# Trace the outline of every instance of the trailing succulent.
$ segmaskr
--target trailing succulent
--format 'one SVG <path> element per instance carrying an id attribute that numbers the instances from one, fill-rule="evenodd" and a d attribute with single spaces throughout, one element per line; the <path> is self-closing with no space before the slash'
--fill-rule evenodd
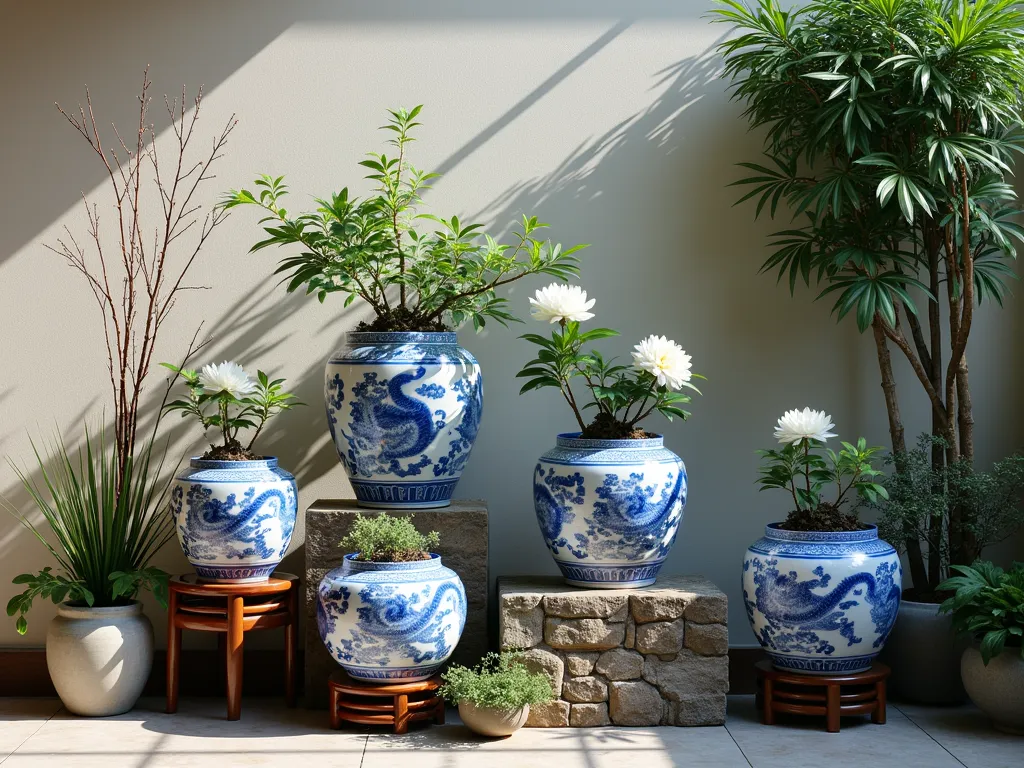
<path id="1" fill-rule="evenodd" d="M 488 653 L 476 667 L 452 666 L 442 676 L 444 683 L 440 690 L 441 695 L 452 705 L 466 700 L 478 706 L 505 711 L 515 711 L 526 705 L 545 703 L 554 697 L 549 679 L 542 673 L 529 671 L 516 653 L 504 652 L 500 654 Z"/>

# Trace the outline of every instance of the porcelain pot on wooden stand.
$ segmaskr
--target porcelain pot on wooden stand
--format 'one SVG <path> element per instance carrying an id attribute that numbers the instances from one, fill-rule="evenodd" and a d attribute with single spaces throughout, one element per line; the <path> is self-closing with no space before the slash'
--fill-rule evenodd
<path id="1" fill-rule="evenodd" d="M 325 374 L 325 397 L 329 429 L 360 506 L 403 509 L 448 507 L 476 439 L 483 408 L 482 375 L 476 359 L 458 344 L 455 332 L 391 333 L 347 332 L 344 345 L 330 357 Z"/>
<path id="2" fill-rule="evenodd" d="M 92 608 L 64 603 L 57 607 L 57 615 L 49 625 L 46 641 L 46 658 L 50 677 L 64 706 L 74 714 L 85 716 L 109 716 L 124 713 L 133 707 L 141 694 L 150 674 L 153 660 L 153 630 L 149 619 L 143 614 L 141 603 L 135 601 L 125 606 Z"/>
<path id="3" fill-rule="evenodd" d="M 246 461 L 224 461 L 193 458 L 188 467 L 175 478 L 171 493 L 171 511 L 175 518 L 179 543 L 198 576 L 203 580 L 228 583 L 264 582 L 281 561 L 289 545 L 297 515 L 297 488 L 293 475 L 279 467 L 275 456 Z"/>
<path id="4" fill-rule="evenodd" d="M 744 604 L 754 633 L 776 668 L 806 674 L 840 674 L 866 671 L 878 655 L 896 619 L 900 601 L 902 568 L 894 547 L 877 537 L 877 528 L 873 525 L 863 530 L 834 532 L 785 530 L 777 523 L 767 525 L 764 536 L 749 547 L 744 558 L 742 580 Z"/>
<path id="5" fill-rule="evenodd" d="M 663 446 L 663 438 L 610 440 L 581 439 L 578 432 L 558 435 L 556 447 L 540 457 L 534 471 L 534 504 L 541 532 L 568 585 L 592 588 L 636 588 L 652 584 L 675 541 L 686 501 L 687 479 L 682 459 Z"/>
<path id="6" fill-rule="evenodd" d="M 467 607 L 465 588 L 457 574 L 442 565 L 440 555 L 432 554 L 428 560 L 401 562 L 372 562 L 356 560 L 354 554 L 345 555 L 343 566 L 328 572 L 319 585 L 317 605 L 317 623 L 320 636 L 327 650 L 353 680 L 370 683 L 412 682 L 426 680 L 436 673 L 453 652 L 465 626 Z"/>

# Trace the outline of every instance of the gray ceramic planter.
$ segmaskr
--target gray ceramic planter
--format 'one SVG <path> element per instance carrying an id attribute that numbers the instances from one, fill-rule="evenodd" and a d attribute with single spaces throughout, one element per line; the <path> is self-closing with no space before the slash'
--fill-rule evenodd
<path id="1" fill-rule="evenodd" d="M 1019 647 L 1013 648 L 1008 647 L 984 666 L 980 651 L 970 646 L 963 654 L 961 667 L 963 682 L 971 699 L 992 721 L 997 730 L 1016 735 L 1024 735 L 1024 660 L 1021 656 Z"/>
<path id="2" fill-rule="evenodd" d="M 960 659 L 968 643 L 954 638 L 951 616 L 947 614 L 939 615 L 937 604 L 902 600 L 897 617 L 880 659 L 891 667 L 892 673 L 889 682 L 889 692 L 894 699 L 929 705 L 951 705 L 965 702 L 967 698 L 960 672 Z"/>

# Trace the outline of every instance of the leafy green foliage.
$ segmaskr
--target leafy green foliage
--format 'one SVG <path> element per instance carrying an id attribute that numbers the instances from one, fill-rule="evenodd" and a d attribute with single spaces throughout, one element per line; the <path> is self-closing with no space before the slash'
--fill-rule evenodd
<path id="1" fill-rule="evenodd" d="M 375 326 L 377 330 L 434 330 L 446 323 L 456 327 L 469 320 L 479 330 L 490 318 L 504 325 L 517 319 L 506 310 L 507 300 L 496 295 L 496 289 L 532 274 L 546 274 L 565 280 L 579 271 L 575 254 L 583 245 L 566 248 L 533 237 L 544 226 L 536 217 L 524 216 L 511 246 L 481 232 L 482 225 L 418 212 L 421 196 L 438 174 L 422 172 L 408 162 L 405 154 L 422 105 L 409 110 L 390 110 L 387 124 L 381 128 L 389 133 L 394 154 L 372 153 L 359 164 L 371 172 L 365 177 L 376 184 L 373 194 L 362 200 L 350 197 L 347 187 L 327 199 L 317 199 L 317 211 L 291 216 L 282 204 L 288 190 L 283 177 L 262 176 L 255 181 L 256 190 L 231 190 L 222 206 L 257 205 L 268 214 L 260 221 L 268 236 L 251 247 L 253 252 L 272 246 L 300 246 L 299 252 L 283 257 L 276 272 L 286 275 L 288 292 L 302 288 L 323 302 L 329 293 L 345 293 L 345 307 L 358 298 L 369 304 L 385 327 Z M 434 231 L 424 231 L 416 225 L 432 221 Z"/>
<path id="2" fill-rule="evenodd" d="M 759 0 L 753 7 L 734 0 L 722 0 L 715 19 L 735 26 L 741 34 L 722 43 L 726 75 L 733 80 L 735 98 L 745 103 L 748 122 L 767 130 L 764 162 L 739 164 L 752 173 L 734 183 L 747 189 L 738 202 L 756 198 L 756 216 L 766 209 L 774 219 L 782 202 L 802 225 L 777 232 L 763 271 L 775 271 L 794 291 L 798 281 L 820 286 L 819 298 L 832 294 L 837 319 L 853 314 L 862 332 L 879 316 L 891 329 L 897 327 L 899 311 L 917 314 L 913 288 L 930 303 L 940 300 L 919 277 L 929 272 L 929 254 L 942 252 L 954 297 L 964 293 L 963 279 L 973 279 L 976 297 L 1001 301 L 1018 241 L 1024 241 L 1024 229 L 1017 223 L 1016 192 L 1005 180 L 1013 154 L 1024 149 L 1024 136 L 1019 129 L 1024 68 L 1024 15 L 1012 0 L 814 0 L 795 10 L 785 10 L 777 0 Z"/>
<path id="3" fill-rule="evenodd" d="M 164 407 L 164 411 L 178 411 L 183 418 L 191 416 L 197 419 L 205 431 L 213 427 L 220 429 L 226 447 L 238 443 L 238 435 L 242 429 L 253 429 L 251 437 L 244 449 L 249 452 L 269 418 L 302 404 L 294 395 L 283 390 L 284 378 L 272 379 L 262 371 L 258 371 L 256 385 L 253 393 L 240 398 L 228 391 L 209 392 L 205 389 L 197 371 L 178 367 L 168 363 L 160 364 L 182 377 L 188 389 L 188 397 L 168 402 Z"/>
<path id="4" fill-rule="evenodd" d="M 886 488 L 874 479 L 883 473 L 874 467 L 873 461 L 882 447 L 868 447 L 864 438 L 859 438 L 856 445 L 842 441 L 842 449 L 837 453 L 818 441 L 805 438 L 800 442 L 787 444 L 780 450 L 758 450 L 758 455 L 762 457 L 762 467 L 759 479 L 760 490 L 781 489 L 791 492 L 797 510 L 814 510 L 823 504 L 822 493 L 826 486 L 835 484 L 838 494 L 836 500 L 829 503 L 837 509 L 844 501 L 847 493 L 852 489 L 861 500 L 872 502 L 889 497 Z"/>
<path id="5" fill-rule="evenodd" d="M 584 345 L 601 339 L 617 337 L 619 332 L 603 327 L 581 333 L 579 322 L 562 320 L 555 327 L 550 336 L 528 333 L 519 337 L 539 347 L 537 356 L 526 364 L 516 377 L 528 379 L 520 388 L 520 395 L 537 388 L 557 388 L 572 409 L 585 437 L 588 429 L 582 413 L 589 409 L 596 409 L 595 422 L 617 424 L 625 434 L 634 429 L 638 423 L 656 411 L 671 421 L 675 417 L 685 420 L 691 414 L 680 407 L 692 401 L 689 396 L 658 383 L 651 373 L 616 363 L 614 358 L 606 360 L 597 350 L 583 351 Z M 580 407 L 572 388 L 573 379 L 581 379 L 591 396 L 591 400 Z M 699 393 L 695 386 L 687 381 L 681 385 Z M 697 374 L 691 374 L 697 378 L 705 378 Z"/>
<path id="6" fill-rule="evenodd" d="M 423 559 L 439 544 L 440 538 L 438 533 L 434 531 L 422 535 L 412 524 L 413 514 L 406 517 L 392 517 L 385 513 L 374 516 L 357 515 L 348 534 L 343 538 L 339 545 L 348 551 L 356 553 L 359 560 L 379 562 L 392 562 Z"/>
<path id="7" fill-rule="evenodd" d="M 927 550 L 934 553 L 934 572 L 930 574 L 929 590 L 935 590 L 942 577 L 950 570 L 949 538 L 945 535 L 953 509 L 960 509 L 965 530 L 977 540 L 980 550 L 1010 536 L 1024 524 L 1024 507 L 1021 503 L 1024 490 L 1024 456 L 1012 455 L 994 463 L 989 471 L 981 473 L 962 460 L 949 465 L 932 463 L 932 446 L 945 449 L 947 443 L 941 438 L 922 434 L 916 448 L 901 455 L 897 471 L 895 458 L 891 456 L 885 460 L 894 470 L 887 479 L 888 499 L 872 505 L 879 509 L 879 535 L 902 549 L 908 537 L 923 543 Z M 923 591 L 927 585 L 916 585 Z"/>
<path id="8" fill-rule="evenodd" d="M 938 590 L 955 590 L 955 594 L 940 605 L 940 613 L 951 613 L 955 630 L 980 642 L 980 650 L 985 666 L 1008 646 L 1016 648 L 1024 660 L 1024 563 L 1015 563 L 1009 573 L 987 561 L 978 560 L 971 566 L 954 565 L 952 569 L 961 575 L 949 578 L 938 586 Z"/>
<path id="9" fill-rule="evenodd" d="M 45 459 L 33 445 L 41 481 L 39 485 L 15 465 L 14 469 L 56 538 L 56 545 L 50 543 L 30 520 L 9 508 L 49 551 L 62 571 L 55 574 L 50 567 L 15 577 L 13 583 L 26 586 L 24 591 L 10 599 L 7 608 L 8 616 L 18 616 L 16 628 L 23 635 L 27 628 L 26 614 L 37 596 L 58 603 L 66 599 L 98 607 L 124 604 L 133 599 L 140 590 L 151 589 L 161 604 L 166 605 L 167 573 L 147 565 L 154 554 L 174 536 L 173 521 L 165 512 L 166 484 L 159 484 L 162 465 L 151 465 L 152 443 L 148 443 L 138 456 L 123 462 L 124 475 L 118 476 L 119 457 L 116 445 L 107 444 L 103 431 L 97 437 L 87 434 L 84 447 L 73 457 L 59 438 L 48 450 Z"/>
<path id="10" fill-rule="evenodd" d="M 442 674 L 443 684 L 439 692 L 449 703 L 456 705 L 461 701 L 470 701 L 478 706 L 507 711 L 518 710 L 524 706 L 549 702 L 554 697 L 550 682 L 543 673 L 529 671 L 514 652 L 488 653 L 476 667 L 452 666 Z"/>

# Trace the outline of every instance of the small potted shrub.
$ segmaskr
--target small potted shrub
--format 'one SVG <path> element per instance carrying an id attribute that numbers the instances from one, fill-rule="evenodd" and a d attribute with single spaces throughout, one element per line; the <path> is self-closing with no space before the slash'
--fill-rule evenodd
<path id="1" fill-rule="evenodd" d="M 297 513 L 297 487 L 293 475 L 278 466 L 278 458 L 254 453 L 252 447 L 270 418 L 299 404 L 293 395 L 282 390 L 284 379 L 271 379 L 261 370 L 254 382 L 239 364 L 227 362 L 205 365 L 199 372 L 164 364 L 183 378 L 188 389 L 187 397 L 167 403 L 164 410 L 180 412 L 182 416 L 195 418 L 205 431 L 213 429 L 221 441 L 190 461 L 190 465 L 174 479 L 169 504 L 182 550 L 202 580 L 230 583 L 265 581 L 283 558 L 291 539 Z M 239 439 L 244 429 L 252 432 L 245 444 Z"/>
<path id="2" fill-rule="evenodd" d="M 783 448 L 759 451 L 763 461 L 759 482 L 761 490 L 778 489 L 791 495 L 794 507 L 785 520 L 767 525 L 764 536 L 749 547 L 744 558 L 742 580 L 744 604 L 754 634 L 777 668 L 805 674 L 840 674 L 866 671 L 879 653 L 895 621 L 900 602 L 902 571 L 898 555 L 890 544 L 878 538 L 877 526 L 861 523 L 856 514 L 843 508 L 850 496 L 870 502 L 886 496 L 886 490 L 877 480 L 881 472 L 872 465 L 880 448 L 867 446 L 863 437 L 855 445 L 844 441 L 838 453 L 824 446 L 835 426 L 825 411 L 789 410 L 779 419 L 775 435 Z M 836 495 L 826 499 L 825 489 L 834 485 Z"/>
<path id="3" fill-rule="evenodd" d="M 362 200 L 349 196 L 348 188 L 318 201 L 317 211 L 292 216 L 282 205 L 287 189 L 282 177 L 263 176 L 255 181 L 256 189 L 231 191 L 223 206 L 256 205 L 266 213 L 261 222 L 268 237 L 253 245 L 253 252 L 270 246 L 298 246 L 298 250 L 282 258 L 277 272 L 286 274 L 288 291 L 303 289 L 323 302 L 330 293 L 342 293 L 346 307 L 358 299 L 374 312 L 373 320 L 360 323 L 326 363 L 325 396 L 329 430 L 360 505 L 384 508 L 447 507 L 475 442 L 482 414 L 482 375 L 475 357 L 458 344 L 455 329 L 469 321 L 478 330 L 490 320 L 503 324 L 515 320 L 496 290 L 529 275 L 542 273 L 565 279 L 577 272 L 576 246 L 568 248 L 536 239 L 537 231 L 547 226 L 526 215 L 508 245 L 481 232 L 481 225 L 420 213 L 421 195 L 438 174 L 422 172 L 410 164 L 406 153 L 422 107 L 409 110 L 393 110 L 385 127 L 392 154 L 372 153 L 359 164 L 368 170 L 373 192 Z"/>
<path id="4" fill-rule="evenodd" d="M 954 594 L 941 605 L 940 612 L 951 614 L 955 631 L 973 642 L 962 655 L 961 671 L 965 688 L 972 701 L 989 716 L 998 730 L 1024 736 L 1024 563 L 1017 563 L 1007 572 L 989 562 L 978 560 L 971 566 L 952 566 L 959 575 L 949 578 L 938 587 L 942 590 L 955 590 Z"/>
<path id="5" fill-rule="evenodd" d="M 464 724 L 477 734 L 489 737 L 507 737 L 522 727 L 528 719 L 531 705 L 549 702 L 554 697 L 550 682 L 543 673 L 529 671 L 513 653 L 488 653 L 476 667 L 453 666 L 442 675 L 444 682 L 440 692 L 448 702 L 458 706 L 459 714 Z"/>
<path id="6" fill-rule="evenodd" d="M 317 623 L 320 636 L 329 653 L 353 679 L 371 683 L 410 682 L 429 679 L 453 653 L 464 629 L 467 607 L 465 589 L 457 573 L 443 566 L 439 555 L 429 551 L 439 543 L 438 533 L 420 534 L 408 517 L 392 517 L 385 513 L 374 516 L 358 516 L 340 545 L 348 551 L 341 566 L 327 573 L 318 586 Z"/>
<path id="7" fill-rule="evenodd" d="M 670 420 L 690 416 L 681 406 L 691 401 L 682 389 L 693 389 L 690 358 L 679 345 L 663 336 L 649 336 L 634 347 L 632 365 L 620 365 L 584 345 L 619 334 L 607 327 L 581 331 L 581 323 L 592 318 L 594 301 L 578 286 L 551 284 L 530 299 L 534 319 L 556 326 L 550 335 L 528 334 L 521 337 L 539 348 L 536 356 L 517 375 L 527 379 L 519 393 L 546 387 L 558 389 L 572 411 L 580 430 L 558 434 L 555 447 L 539 458 L 533 477 L 535 509 L 542 534 L 568 585 L 595 588 L 631 588 L 652 585 L 677 535 L 686 499 L 687 479 L 683 461 L 663 444 L 663 436 L 648 431 L 638 424 L 656 411 Z M 588 402 L 574 390 L 586 390 Z M 588 421 L 583 414 L 593 408 L 593 415 Z"/>

